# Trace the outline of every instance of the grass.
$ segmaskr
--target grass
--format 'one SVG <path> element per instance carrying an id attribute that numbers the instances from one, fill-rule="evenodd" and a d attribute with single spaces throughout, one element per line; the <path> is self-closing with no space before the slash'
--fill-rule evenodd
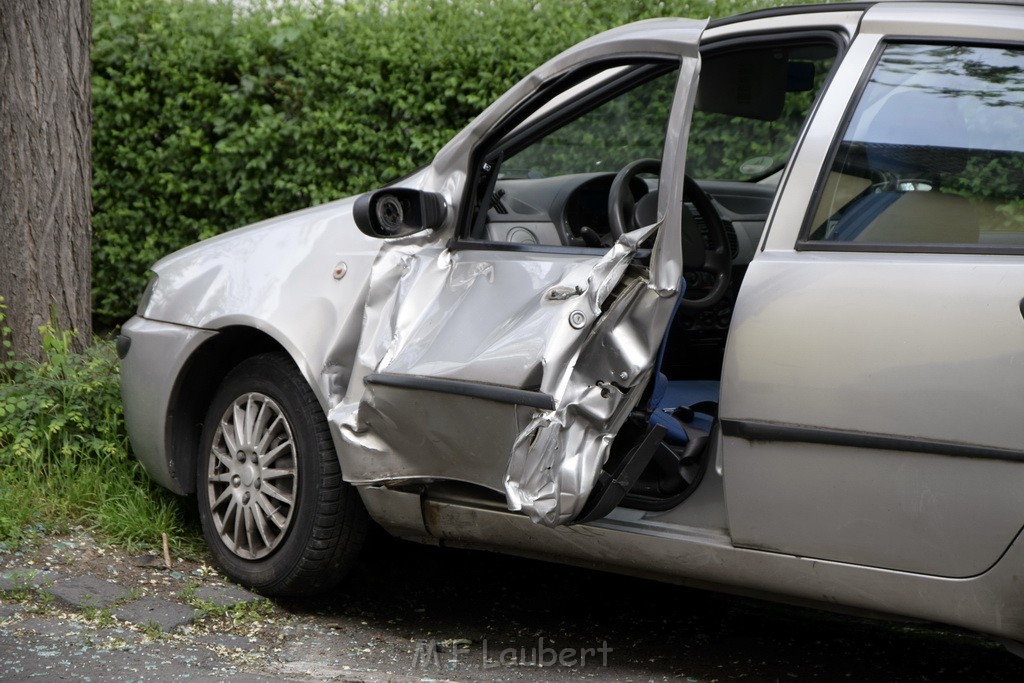
<path id="1" fill-rule="evenodd" d="M 3 341 L 3 358 L 0 362 L 0 548 L 16 546 L 42 533 L 59 533 L 81 524 L 108 541 L 132 549 L 158 547 L 162 533 L 167 533 L 178 554 L 195 554 L 202 545 L 195 523 L 189 523 L 182 500 L 153 484 L 129 450 L 119 389 L 119 366 L 113 341 L 97 340 L 81 355 L 71 350 L 72 333 L 45 326 L 40 329 L 45 358 L 40 362 L 16 360 L 10 348 L 10 330 L 4 324 L 4 305 L 0 297 L 0 337 Z"/>

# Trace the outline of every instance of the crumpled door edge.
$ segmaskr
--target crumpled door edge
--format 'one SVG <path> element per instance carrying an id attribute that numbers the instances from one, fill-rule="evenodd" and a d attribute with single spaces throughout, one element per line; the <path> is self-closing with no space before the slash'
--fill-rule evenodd
<path id="1" fill-rule="evenodd" d="M 504 484 L 509 510 L 524 512 L 536 523 L 546 526 L 557 526 L 571 522 L 583 508 L 608 457 L 614 438 L 647 381 L 661 336 L 645 337 L 636 329 L 622 329 L 636 323 L 635 319 L 625 316 L 609 329 L 602 329 L 599 339 L 592 335 L 582 335 L 570 361 L 545 376 L 543 388 L 555 398 L 556 408 L 537 412 L 516 439 L 511 449 Z M 586 294 L 592 315 L 596 317 L 602 313 L 602 305 L 620 281 L 640 245 L 662 226 L 660 222 L 622 236 L 591 273 Z M 596 376 L 599 368 L 580 366 L 580 355 L 587 344 L 613 343 L 616 331 L 635 342 L 639 337 L 645 341 L 634 364 L 613 378 Z M 644 294 L 653 308 L 648 327 L 661 330 L 671 312 L 676 292 L 658 292 L 647 282 Z M 634 298 L 617 304 L 628 307 L 634 304 Z"/>

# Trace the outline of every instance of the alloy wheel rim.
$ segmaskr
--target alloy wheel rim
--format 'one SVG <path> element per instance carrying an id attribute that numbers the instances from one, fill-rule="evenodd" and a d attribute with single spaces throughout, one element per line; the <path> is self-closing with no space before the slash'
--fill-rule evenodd
<path id="1" fill-rule="evenodd" d="M 252 391 L 236 398 L 223 414 L 213 438 L 207 475 L 208 501 L 215 528 L 225 547 L 238 557 L 249 560 L 261 559 L 273 553 L 285 539 L 293 520 L 298 484 L 298 459 L 292 431 L 284 412 L 274 400 L 263 394 Z"/>

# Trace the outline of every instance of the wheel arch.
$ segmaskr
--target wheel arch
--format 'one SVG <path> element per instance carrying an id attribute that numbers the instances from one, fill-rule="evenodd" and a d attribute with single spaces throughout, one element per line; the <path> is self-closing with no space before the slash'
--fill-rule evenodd
<path id="1" fill-rule="evenodd" d="M 185 363 L 173 387 L 168 405 L 166 429 L 167 454 L 169 470 L 180 492 L 187 495 L 195 492 L 195 470 L 197 459 L 197 449 L 210 403 L 227 374 L 241 362 L 258 354 L 279 352 L 287 354 L 305 379 L 309 382 L 308 374 L 302 371 L 303 365 L 283 343 L 267 332 L 245 324 L 232 324 L 219 329 L 216 335 L 197 347 Z M 309 384 L 323 405 L 323 398 L 315 382 Z"/>

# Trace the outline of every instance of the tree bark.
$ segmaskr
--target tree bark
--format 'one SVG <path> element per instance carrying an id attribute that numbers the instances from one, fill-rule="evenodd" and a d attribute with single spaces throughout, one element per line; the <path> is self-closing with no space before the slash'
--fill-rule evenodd
<path id="1" fill-rule="evenodd" d="M 14 351 L 20 357 L 41 357 L 39 327 L 50 321 L 61 329 L 77 331 L 76 349 L 91 344 L 91 99 L 89 50 L 91 31 L 90 0 L 0 0 L 0 292 L 7 308 L 5 325 L 11 328 Z"/>

